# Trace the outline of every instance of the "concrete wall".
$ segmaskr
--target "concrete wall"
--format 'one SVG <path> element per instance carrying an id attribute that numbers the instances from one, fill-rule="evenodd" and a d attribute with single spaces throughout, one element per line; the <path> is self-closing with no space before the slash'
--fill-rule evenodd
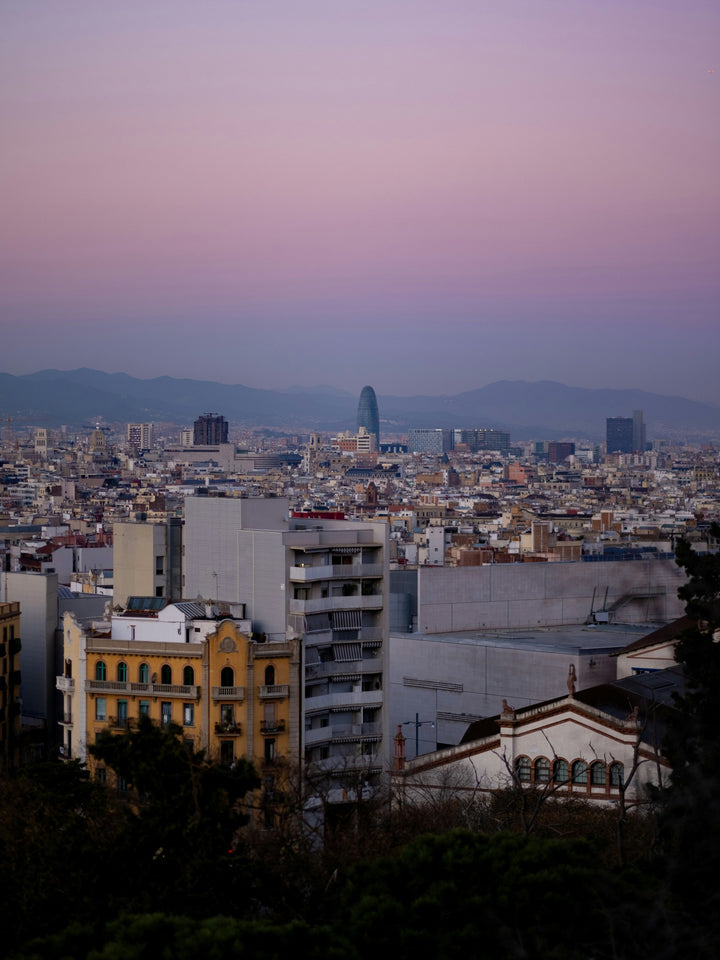
<path id="1" fill-rule="evenodd" d="M 20 602 L 20 633 L 22 644 L 20 663 L 22 676 L 21 691 L 23 714 L 48 719 L 48 729 L 54 729 L 55 708 L 56 632 L 58 612 L 58 578 L 56 574 L 18 573 L 3 572 L 0 576 L 0 599 Z"/>
<path id="2" fill-rule="evenodd" d="M 580 639 L 571 643 L 532 647 L 526 644 L 514 644 L 511 638 L 493 640 L 437 638 L 426 636 L 392 634 L 390 638 L 390 729 L 392 734 L 400 723 L 408 740 L 407 758 L 415 756 L 415 715 L 424 722 L 419 734 L 420 753 L 434 749 L 436 744 L 457 744 L 473 719 L 499 714 L 505 697 L 516 709 L 566 694 L 569 665 L 575 665 L 577 690 L 616 679 L 617 663 L 610 653 L 630 641 L 624 634 L 605 634 L 602 627 L 587 627 L 587 647 Z"/>
<path id="3" fill-rule="evenodd" d="M 184 594 L 189 600 L 198 597 L 246 603 L 246 616 L 253 621 L 253 629 L 275 639 L 284 639 L 287 625 L 285 588 L 285 549 L 282 536 L 287 527 L 288 501 L 281 498 L 255 498 L 245 499 L 190 497 L 185 502 L 185 545 Z"/>
<path id="4" fill-rule="evenodd" d="M 422 567 L 418 569 L 418 629 L 424 633 L 439 633 L 485 628 L 513 628 L 543 625 L 577 624 L 587 622 L 593 610 L 597 611 L 632 593 L 644 593 L 649 596 L 638 597 L 609 616 L 612 622 L 640 623 L 669 621 L 684 614 L 684 607 L 677 597 L 677 590 L 686 578 L 673 560 L 640 561 L 501 564 L 467 568 Z"/>

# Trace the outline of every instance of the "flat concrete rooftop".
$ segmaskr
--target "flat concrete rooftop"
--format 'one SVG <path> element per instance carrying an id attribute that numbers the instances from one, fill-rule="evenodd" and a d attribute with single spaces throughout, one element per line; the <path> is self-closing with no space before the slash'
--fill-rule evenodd
<path id="1" fill-rule="evenodd" d="M 555 653 L 580 653 L 584 652 L 607 653 L 618 650 L 658 629 L 663 623 L 629 624 L 569 625 L 538 627 L 530 629 L 499 629 L 464 631 L 448 633 L 409 633 L 391 630 L 390 636 L 414 641 L 463 645 L 503 647 Z"/>

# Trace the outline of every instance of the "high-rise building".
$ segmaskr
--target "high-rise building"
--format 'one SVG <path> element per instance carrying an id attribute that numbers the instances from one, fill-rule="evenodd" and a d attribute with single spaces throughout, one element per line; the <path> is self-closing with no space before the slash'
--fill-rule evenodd
<path id="1" fill-rule="evenodd" d="M 223 416 L 210 414 L 209 413 L 200 416 L 194 423 L 194 445 L 204 446 L 220 444 L 224 444 L 228 442 L 228 424 Z"/>
<path id="2" fill-rule="evenodd" d="M 408 451 L 413 452 L 441 455 L 453 449 L 454 443 L 453 429 L 433 428 L 410 428 L 408 432 Z"/>
<path id="3" fill-rule="evenodd" d="M 151 449 L 153 436 L 153 423 L 129 423 L 127 426 L 127 440 L 128 444 L 133 446 L 139 451 L 146 451 Z"/>
<path id="4" fill-rule="evenodd" d="M 633 410 L 633 450 L 636 452 L 644 452 L 646 448 L 646 433 L 642 410 Z"/>
<path id="5" fill-rule="evenodd" d="M 365 428 L 367 433 L 375 436 L 378 450 L 380 449 L 380 436 L 378 403 L 374 389 L 370 386 L 364 386 L 360 395 L 357 412 L 357 427 L 359 432 L 361 427 Z"/>
<path id="6" fill-rule="evenodd" d="M 634 422 L 632 418 L 615 417 L 606 419 L 606 451 L 609 454 L 620 453 L 632 453 L 634 449 Z"/>
<path id="7" fill-rule="evenodd" d="M 559 442 L 551 441 L 548 444 L 547 458 L 549 463 L 560 463 L 569 457 L 575 454 L 575 444 L 571 442 Z"/>
<path id="8" fill-rule="evenodd" d="M 185 595 L 244 602 L 254 635 L 263 634 L 268 644 L 300 639 L 304 653 L 301 680 L 303 691 L 300 751 L 306 763 L 333 776 L 338 790 L 350 792 L 359 771 L 371 783 L 387 765 L 389 737 L 384 695 L 388 681 L 386 664 L 389 623 L 388 525 L 381 522 L 289 517 L 289 500 L 282 498 L 227 498 L 198 496 L 185 499 Z"/>

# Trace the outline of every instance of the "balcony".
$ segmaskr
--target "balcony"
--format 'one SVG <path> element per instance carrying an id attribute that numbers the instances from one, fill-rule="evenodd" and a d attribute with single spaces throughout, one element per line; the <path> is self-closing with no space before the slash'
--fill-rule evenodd
<path id="1" fill-rule="evenodd" d="M 222 735 L 241 735 L 242 731 L 241 724 L 228 721 L 223 721 L 215 724 L 215 733 Z"/>
<path id="2" fill-rule="evenodd" d="M 376 707 L 381 705 L 383 701 L 383 690 L 371 690 L 373 691 L 349 692 L 340 692 L 314 697 L 310 697 L 305 700 L 305 711 L 314 713 L 318 711 L 325 711 L 332 708 L 346 707 L 352 709 L 363 707 Z"/>
<path id="3" fill-rule="evenodd" d="M 245 688 L 238 686 L 236 687 L 212 687 L 212 698 L 216 700 L 227 700 L 240 701 L 245 699 Z"/>
<path id="4" fill-rule="evenodd" d="M 62 715 L 62 719 L 59 722 L 63 725 L 72 725 L 72 716 L 71 712 L 66 712 Z"/>
<path id="5" fill-rule="evenodd" d="M 280 720 L 270 721 L 265 721 L 261 722 L 261 733 L 266 734 L 277 734 L 285 731 L 285 721 L 281 719 Z"/>
<path id="6" fill-rule="evenodd" d="M 75 686 L 74 679 L 62 676 L 58 676 L 56 679 L 56 689 L 63 692 L 68 693 L 74 692 Z"/>
<path id="7" fill-rule="evenodd" d="M 260 699 L 287 697 L 289 696 L 289 684 L 277 684 L 275 685 L 260 685 L 258 688 L 258 695 Z"/>
<path id="8" fill-rule="evenodd" d="M 116 717 L 112 716 L 107 718 L 107 724 L 111 727 L 117 729 L 128 729 L 130 726 L 131 718 L 127 717 Z"/>
<path id="9" fill-rule="evenodd" d="M 365 595 L 358 594 L 349 596 L 337 596 L 302 600 L 298 599 L 289 599 L 289 613 L 294 614 L 306 615 L 310 614 L 346 610 L 380 610 L 383 606 L 383 594 Z"/>
<path id="10" fill-rule="evenodd" d="M 385 572 L 382 564 L 332 565 L 327 564 L 319 566 L 291 566 L 290 571 L 290 581 L 309 583 L 332 579 L 353 579 L 365 577 L 372 578 L 381 578 Z"/>
<path id="11" fill-rule="evenodd" d="M 198 700 L 200 695 L 200 687 L 192 685 L 140 683 L 133 682 L 112 681 L 88 680 L 86 689 L 91 693 L 115 693 L 128 694 L 132 696 L 142 695 L 155 697 L 160 696 L 174 698 L 191 699 Z"/>

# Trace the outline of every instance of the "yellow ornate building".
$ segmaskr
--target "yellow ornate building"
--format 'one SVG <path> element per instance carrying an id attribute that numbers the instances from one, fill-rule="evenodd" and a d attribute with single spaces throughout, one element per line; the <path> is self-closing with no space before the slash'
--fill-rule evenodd
<path id="1" fill-rule="evenodd" d="M 254 763 L 267 792 L 275 792 L 276 782 L 287 762 L 300 760 L 300 641 L 269 642 L 263 637 L 254 637 L 242 604 L 213 606 L 191 602 L 169 603 L 162 598 L 131 598 L 125 611 L 106 620 L 81 623 L 71 614 L 64 615 L 64 675 L 56 679 L 64 699 L 61 755 L 91 762 L 87 748 L 105 728 L 121 732 L 145 713 L 159 724 L 178 724 L 187 743 L 225 764 L 244 757 Z M 103 778 L 102 767 L 95 770 Z"/>

